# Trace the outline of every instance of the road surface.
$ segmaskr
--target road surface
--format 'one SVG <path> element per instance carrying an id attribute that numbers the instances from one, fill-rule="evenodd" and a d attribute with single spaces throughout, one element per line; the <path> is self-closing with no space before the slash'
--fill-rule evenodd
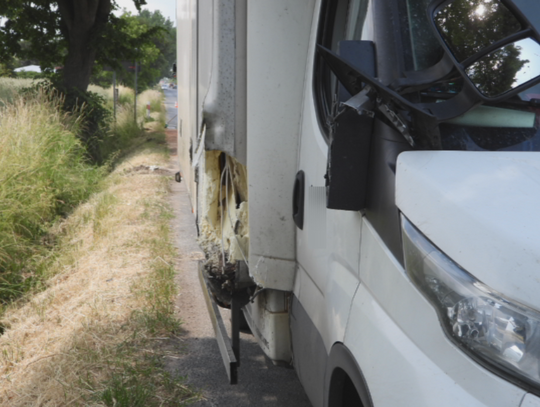
<path id="1" fill-rule="evenodd" d="M 203 255 L 196 242 L 195 222 L 185 184 L 172 183 L 171 202 L 175 215 L 172 225 L 174 230 L 179 253 L 178 264 L 179 273 L 177 278 L 180 293 L 177 302 L 178 311 L 183 323 L 183 330 L 176 345 L 184 349 L 176 358 L 167 358 L 166 364 L 169 371 L 187 377 L 187 384 L 202 391 L 204 399 L 193 405 L 197 407 L 253 407 L 312 407 L 293 369 L 274 366 L 264 355 L 251 335 L 241 334 L 240 356 L 241 364 L 238 370 L 238 384 L 231 386 L 228 381 L 198 279 L 197 264 Z M 168 134 L 169 147 L 171 152 L 171 168 L 176 172 L 178 168 L 175 131 L 169 129 Z M 175 114 L 176 90 L 164 90 L 166 97 L 166 105 L 169 121 Z M 176 127 L 176 117 L 168 128 Z M 229 317 L 224 313 L 224 320 L 229 324 Z"/>

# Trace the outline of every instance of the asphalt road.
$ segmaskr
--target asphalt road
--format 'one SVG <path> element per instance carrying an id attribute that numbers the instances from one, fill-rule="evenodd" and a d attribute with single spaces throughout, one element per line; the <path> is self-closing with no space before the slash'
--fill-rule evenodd
<path id="1" fill-rule="evenodd" d="M 197 271 L 198 261 L 203 258 L 203 254 L 196 242 L 195 222 L 185 184 L 172 182 L 171 202 L 175 216 L 171 224 L 175 234 L 179 254 L 177 264 L 179 272 L 177 279 L 180 293 L 177 300 L 178 311 L 183 323 L 181 333 L 171 346 L 178 350 L 177 356 L 168 358 L 165 362 L 168 370 L 172 373 L 186 377 L 187 384 L 201 391 L 204 398 L 193 405 L 197 407 L 246 407 L 250 406 L 287 407 L 312 407 L 293 369 L 275 366 L 266 358 L 253 337 L 247 334 L 241 334 L 240 356 L 241 364 L 238 371 L 238 385 L 229 385 L 199 282 Z M 177 148 L 175 132 L 170 130 L 167 137 L 171 154 L 171 169 L 176 172 L 179 167 L 175 153 Z M 177 113 L 175 108 L 176 90 L 165 90 L 168 121 Z M 223 311 L 224 321 L 229 325 L 229 316 Z M 176 125 L 176 117 L 170 123 Z"/>
<path id="2" fill-rule="evenodd" d="M 167 112 L 167 127 L 171 129 L 177 129 L 177 109 L 175 106 L 177 99 L 177 89 L 171 89 L 167 88 L 163 89 L 165 96 L 165 105 Z"/>

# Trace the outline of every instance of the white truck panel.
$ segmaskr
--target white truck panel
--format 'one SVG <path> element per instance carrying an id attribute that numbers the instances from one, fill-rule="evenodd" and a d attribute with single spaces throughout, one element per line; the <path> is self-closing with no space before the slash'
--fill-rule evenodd
<path id="1" fill-rule="evenodd" d="M 521 407 L 540 407 L 540 398 L 532 394 L 527 394 L 524 398 L 520 406 Z"/>
<path id="2" fill-rule="evenodd" d="M 190 192 L 192 207 L 196 209 L 196 186 L 193 172 L 191 168 L 191 157 L 192 139 L 196 134 L 197 123 L 196 119 L 197 99 L 196 73 L 197 65 L 197 40 L 196 36 L 197 18 L 197 0 L 178 0 L 177 5 L 177 73 L 178 103 L 178 154 L 183 178 Z"/>
<path id="3" fill-rule="evenodd" d="M 218 2 L 205 0 L 200 0 L 198 4 L 199 19 L 198 36 L 198 104 L 197 121 L 199 134 L 204 122 L 206 124 L 205 147 L 209 150 L 218 150 L 226 153 L 245 165 L 246 161 L 246 90 L 245 86 L 246 74 L 245 56 L 246 38 L 246 0 L 223 0 Z"/>
<path id="4" fill-rule="evenodd" d="M 291 219 L 294 176 L 297 170 L 297 151 L 306 66 L 306 61 L 315 0 L 272 1 L 256 0 L 249 2 L 248 12 L 247 43 L 247 131 L 250 136 L 248 146 L 250 247 L 249 254 L 250 272 L 257 283 L 265 288 L 292 291 L 295 272 L 295 226 Z"/>

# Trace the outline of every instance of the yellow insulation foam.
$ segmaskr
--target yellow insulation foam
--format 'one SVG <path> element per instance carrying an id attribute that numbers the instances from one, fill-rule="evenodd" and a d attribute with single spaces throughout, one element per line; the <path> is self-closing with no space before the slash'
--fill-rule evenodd
<path id="1" fill-rule="evenodd" d="M 231 157 L 226 157 L 229 168 L 228 188 L 222 184 L 219 163 L 220 151 L 206 151 L 204 163 L 200 168 L 201 174 L 199 188 L 200 215 L 199 220 L 199 244 L 209 257 L 211 261 L 218 261 L 217 257 L 221 251 L 222 244 L 230 262 L 233 263 L 248 257 L 249 242 L 247 168 Z M 240 203 L 237 208 L 236 194 L 239 198 Z M 225 184 L 225 176 L 222 183 Z"/>

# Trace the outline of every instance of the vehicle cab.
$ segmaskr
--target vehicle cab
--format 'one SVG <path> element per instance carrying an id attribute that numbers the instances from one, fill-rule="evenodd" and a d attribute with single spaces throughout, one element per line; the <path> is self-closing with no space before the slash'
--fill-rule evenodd
<path id="1" fill-rule="evenodd" d="M 413 406 L 540 406 L 539 334 L 540 308 L 540 217 L 536 216 L 540 182 L 539 79 L 540 57 L 538 7 L 535 2 L 490 0 L 457 1 L 321 0 L 308 57 L 297 183 L 304 188 L 304 213 L 297 230 L 297 269 L 291 315 L 294 363 L 314 405 Z M 315 366 L 325 364 L 323 372 Z"/>

